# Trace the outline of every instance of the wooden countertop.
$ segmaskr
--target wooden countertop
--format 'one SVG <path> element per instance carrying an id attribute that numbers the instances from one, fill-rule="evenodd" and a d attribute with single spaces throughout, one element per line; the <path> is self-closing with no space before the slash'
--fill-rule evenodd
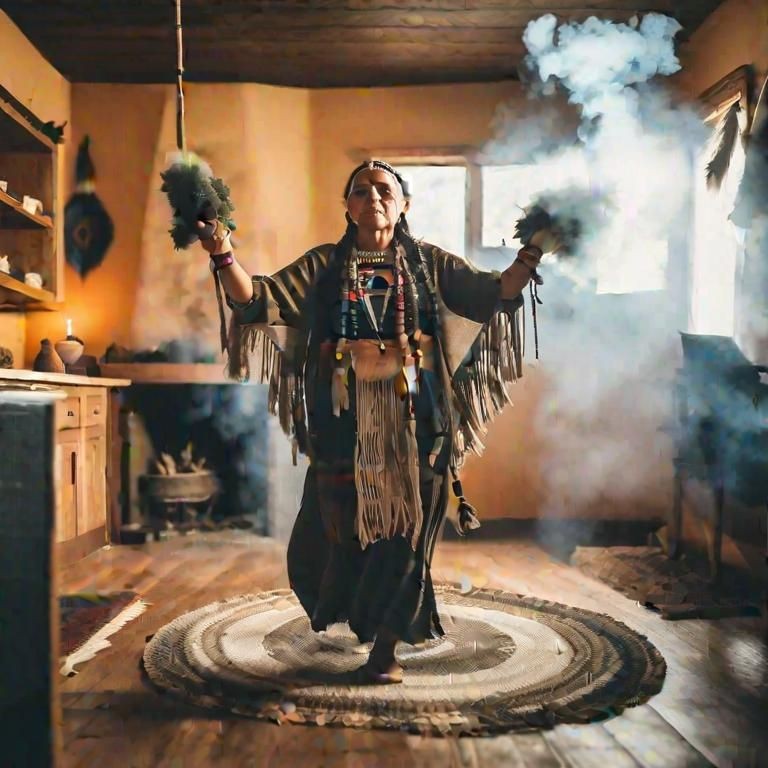
<path id="1" fill-rule="evenodd" d="M 154 384 L 161 385 L 184 384 L 208 384 L 229 385 L 240 384 L 235 380 L 228 379 L 225 374 L 226 365 L 223 361 L 218 363 L 173 363 L 167 362 L 145 363 L 101 363 L 100 367 L 103 374 L 119 377 L 127 377 L 135 384 Z M 255 374 L 253 380 L 259 379 Z"/>
<path id="2" fill-rule="evenodd" d="M 131 380 L 122 378 L 93 377 L 78 375 L 39 372 L 25 369 L 0 369 L 0 388 L 4 381 L 16 381 L 29 383 L 54 384 L 73 386 L 118 387 L 125 387 L 131 385 Z"/>

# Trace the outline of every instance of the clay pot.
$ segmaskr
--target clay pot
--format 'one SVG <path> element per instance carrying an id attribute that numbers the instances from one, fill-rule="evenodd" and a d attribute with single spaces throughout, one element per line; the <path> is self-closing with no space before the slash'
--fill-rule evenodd
<path id="1" fill-rule="evenodd" d="M 65 365 L 61 358 L 54 348 L 49 339 L 43 339 L 41 342 L 41 348 L 33 363 L 33 368 L 35 371 L 52 373 L 65 373 Z"/>
<path id="2" fill-rule="evenodd" d="M 76 340 L 72 339 L 57 341 L 54 348 L 66 366 L 71 366 L 81 357 L 84 348 L 83 344 Z"/>

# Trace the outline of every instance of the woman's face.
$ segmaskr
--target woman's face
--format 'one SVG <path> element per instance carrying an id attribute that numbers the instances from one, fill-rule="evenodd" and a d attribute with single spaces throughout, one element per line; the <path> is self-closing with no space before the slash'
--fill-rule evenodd
<path id="1" fill-rule="evenodd" d="M 400 186 L 391 174 L 381 169 L 365 169 L 356 175 L 346 202 L 348 214 L 361 231 L 393 230 L 401 214 L 408 210 L 408 202 L 404 197 Z"/>

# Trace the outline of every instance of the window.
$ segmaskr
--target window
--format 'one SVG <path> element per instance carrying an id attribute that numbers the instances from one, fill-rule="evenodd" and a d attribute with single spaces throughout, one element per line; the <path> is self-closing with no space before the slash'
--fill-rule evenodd
<path id="1" fill-rule="evenodd" d="M 705 167 L 719 138 L 717 127 L 721 119 L 737 101 L 740 107 L 738 132 L 743 133 L 749 111 L 750 74 L 747 67 L 739 67 L 701 95 L 700 99 L 711 111 L 706 121 L 712 128 L 711 140 L 696 161 L 693 206 L 693 232 L 690 254 L 690 286 L 688 330 L 693 333 L 731 336 L 738 335 L 736 311 L 737 273 L 744 260 L 743 234 L 729 220 L 744 169 L 745 157 L 742 141 L 736 141 L 727 172 L 719 189 L 707 187 L 705 176 Z"/>
<path id="2" fill-rule="evenodd" d="M 738 185 L 743 172 L 745 156 L 742 143 L 737 141 L 729 169 L 719 190 L 708 188 L 705 179 L 705 168 L 711 154 L 711 142 L 698 159 L 695 172 L 694 205 L 694 221 L 691 266 L 691 288 L 689 328 L 693 333 L 732 336 L 735 329 L 735 283 L 737 263 L 742 252 L 742 244 L 737 230 L 727 219 L 733 208 Z M 713 135 L 713 141 L 717 139 L 716 131 Z"/>
<path id="3" fill-rule="evenodd" d="M 489 165 L 481 167 L 480 174 L 482 189 L 482 220 L 481 243 L 483 248 L 495 248 L 505 244 L 516 249 L 522 246 L 513 236 L 515 223 L 525 209 L 540 195 L 550 189 L 561 189 L 571 185 L 589 186 L 589 176 L 586 162 L 582 153 L 572 153 L 560 162 L 543 163 L 535 165 Z"/>
<path id="4" fill-rule="evenodd" d="M 482 191 L 482 248 L 505 246 L 517 249 L 522 245 L 514 237 L 514 225 L 522 210 L 548 190 L 566 190 L 569 186 L 589 191 L 591 184 L 588 161 L 584 151 L 574 150 L 559 156 L 556 160 L 530 165 L 485 166 L 481 169 Z M 664 289 L 666 282 L 666 269 L 668 257 L 668 243 L 664 240 L 653 242 L 641 241 L 636 238 L 637 227 L 633 219 L 632 206 L 618 204 L 619 213 L 612 211 L 606 222 L 604 241 L 616 245 L 611 248 L 597 248 L 596 261 L 596 293 L 627 293 Z M 632 190 L 627 190 L 627 197 L 631 198 Z"/>
<path id="5" fill-rule="evenodd" d="M 368 156 L 387 156 L 411 184 L 414 204 L 407 217 L 414 236 L 436 244 L 457 255 L 468 256 L 478 267 L 486 269 L 504 269 L 514 258 L 515 251 L 521 245 L 514 237 L 515 223 L 524 209 L 539 195 L 549 190 L 561 190 L 571 186 L 588 189 L 591 183 L 588 159 L 583 151 L 576 149 L 548 163 L 495 165 L 487 164 L 470 148 L 449 148 L 438 149 L 368 151 Z M 667 241 L 649 242 L 636 237 L 637 228 L 632 219 L 631 206 L 622 206 L 622 216 L 611 211 L 606 240 L 615 247 L 597 249 L 597 293 L 625 293 L 660 290 L 666 287 L 668 251 Z"/>
<path id="6" fill-rule="evenodd" d="M 397 170 L 408 180 L 414 200 L 414 205 L 407 215 L 411 232 L 415 237 L 437 245 L 452 253 L 462 255 L 466 252 L 467 171 L 465 166 L 455 165 L 398 165 Z"/>

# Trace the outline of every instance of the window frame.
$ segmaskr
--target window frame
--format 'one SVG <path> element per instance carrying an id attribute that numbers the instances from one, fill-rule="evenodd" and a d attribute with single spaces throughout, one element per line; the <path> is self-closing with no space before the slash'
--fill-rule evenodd
<path id="1" fill-rule="evenodd" d="M 364 162 L 367 158 L 376 157 L 385 158 L 387 162 L 395 166 L 424 165 L 464 167 L 466 172 L 465 203 L 465 233 L 464 254 L 460 254 L 481 266 L 513 261 L 516 255 L 516 249 L 509 246 L 484 246 L 482 235 L 483 213 L 483 193 L 482 172 L 484 167 L 514 165 L 514 163 L 503 162 L 469 145 L 451 145 L 447 146 L 371 148 L 358 149 L 351 153 L 351 159 L 356 163 Z"/>
<path id="2" fill-rule="evenodd" d="M 755 105 L 752 98 L 754 87 L 754 70 L 752 66 L 745 64 L 735 69 L 708 88 L 699 95 L 698 100 L 704 107 L 710 109 L 710 113 L 704 118 L 705 122 L 715 121 L 738 99 L 747 117 L 747 128 L 751 122 Z"/>

